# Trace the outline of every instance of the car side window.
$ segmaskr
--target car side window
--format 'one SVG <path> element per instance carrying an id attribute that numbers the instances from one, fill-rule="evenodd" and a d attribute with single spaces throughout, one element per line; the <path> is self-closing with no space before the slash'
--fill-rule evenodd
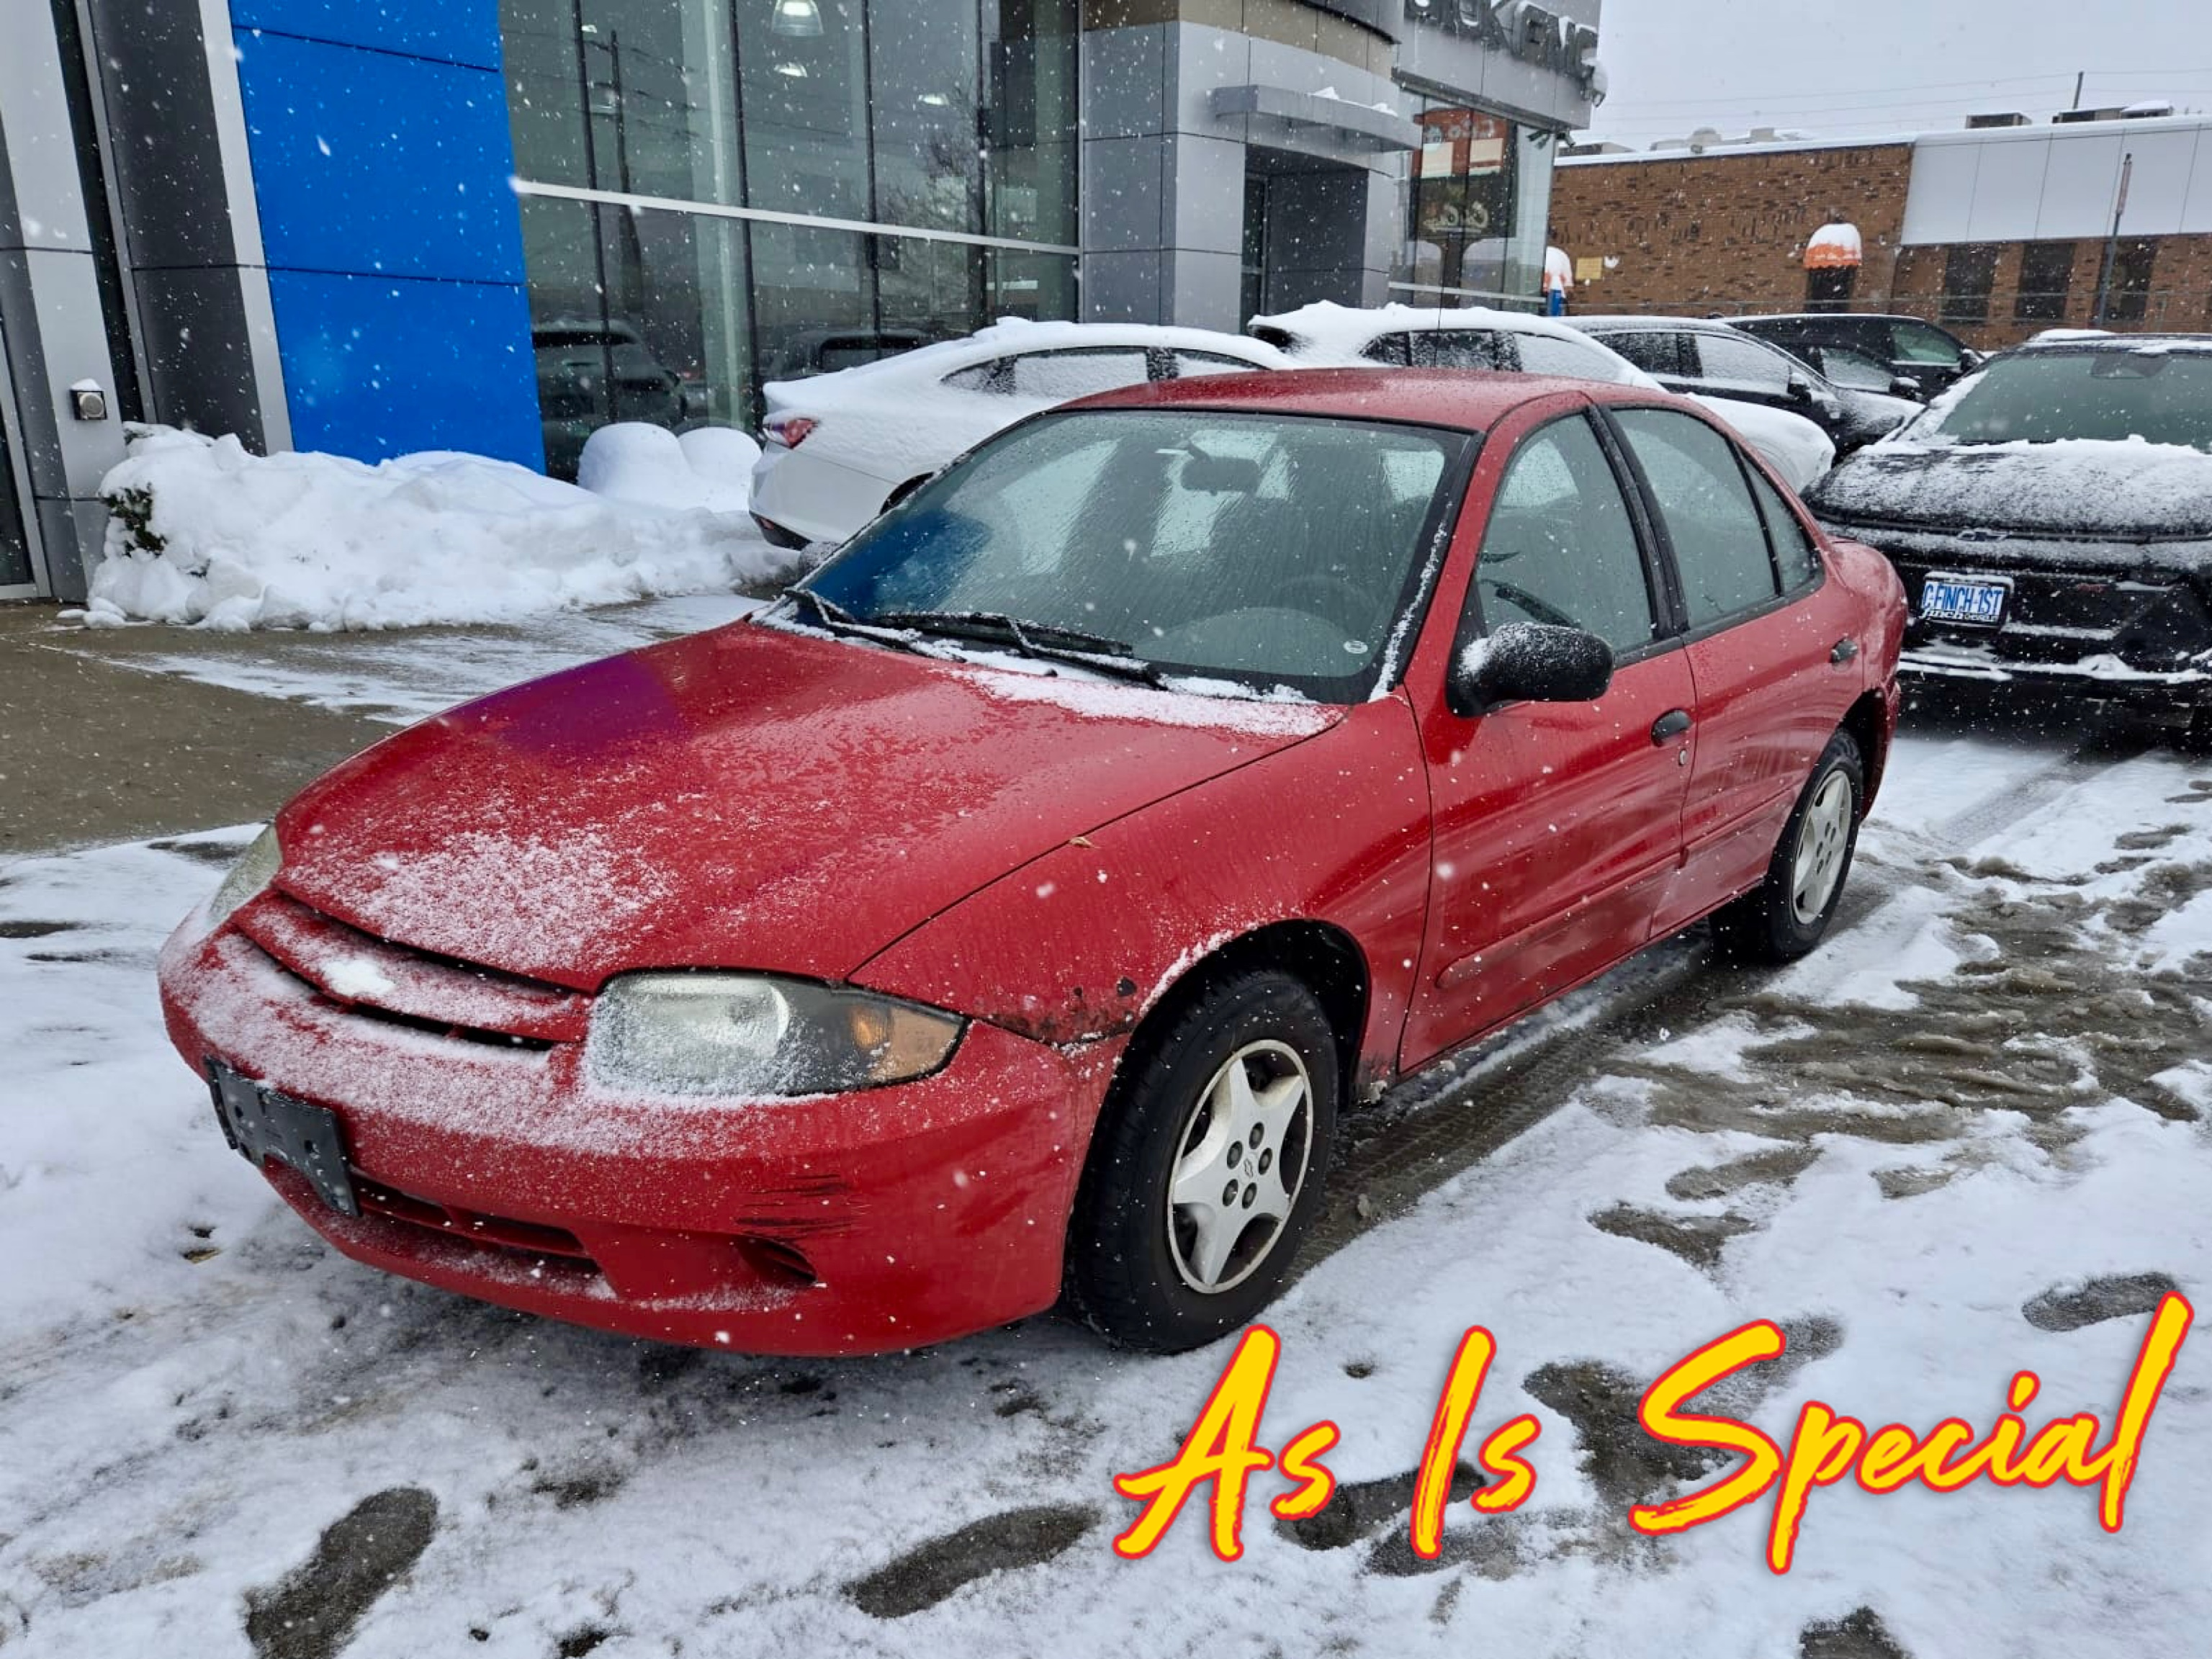
<path id="1" fill-rule="evenodd" d="M 1697 629 L 1772 603 L 1782 591 L 1763 525 L 1732 443 L 1717 430 L 1694 417 L 1670 410 L 1632 408 L 1614 410 L 1616 419 L 1645 474 L 1668 527 L 1683 590 L 1690 627 Z"/>
<path id="2" fill-rule="evenodd" d="M 1692 337 L 1702 367 L 1702 379 L 1720 385 L 1747 387 L 1765 394 L 1777 395 L 1787 392 L 1791 370 L 1788 359 L 1774 349 L 1748 338 L 1735 338 L 1721 334 L 1698 334 Z"/>
<path id="3" fill-rule="evenodd" d="M 1361 356 L 1370 361 L 1393 367 L 1410 367 L 1413 360 L 1409 337 L 1402 332 L 1395 332 L 1380 337 L 1368 343 L 1361 351 Z"/>
<path id="4" fill-rule="evenodd" d="M 1673 331 L 1657 329 L 1637 329 L 1604 335 L 1601 342 L 1638 368 L 1656 376 L 1680 377 L 1686 373 L 1680 348 L 1680 336 Z"/>
<path id="5" fill-rule="evenodd" d="M 1175 374 L 1179 378 L 1192 378 L 1224 374 L 1258 372 L 1259 365 L 1223 355 L 1200 351 L 1177 350 L 1172 354 Z"/>
<path id="6" fill-rule="evenodd" d="M 1895 355 L 1898 360 L 1954 367 L 1959 362 L 1958 348 L 1949 337 L 1926 324 L 1906 321 L 1890 325 Z"/>
<path id="7" fill-rule="evenodd" d="M 1489 329 L 1442 329 L 1415 332 L 1412 337 L 1412 366 L 1470 369 L 1514 370 L 1519 364 L 1501 333 Z"/>
<path id="8" fill-rule="evenodd" d="M 1480 552 L 1471 601 L 1479 605 L 1486 631 L 1516 621 L 1582 628 L 1604 640 L 1620 655 L 1651 644 L 1660 629 L 1636 527 L 1613 466 L 1586 417 L 1578 416 L 1553 422 L 1529 437 L 1515 453 L 1498 488 Z"/>
<path id="9" fill-rule="evenodd" d="M 1529 333 L 1517 335 L 1513 341 L 1518 350 L 1520 369 L 1523 373 L 1599 381 L 1613 385 L 1624 378 L 1619 367 L 1601 351 L 1577 341 L 1548 335 Z"/>
<path id="10" fill-rule="evenodd" d="M 1789 508 L 1779 492 L 1756 467 L 1745 467 L 1767 527 L 1784 591 L 1793 591 L 1813 581 L 1821 569 L 1816 548 L 1798 516 Z"/>
<path id="11" fill-rule="evenodd" d="M 974 392 L 1004 394 L 1012 392 L 1011 377 L 1006 373 L 1006 366 L 1003 360 L 977 365 L 946 375 L 940 383 L 945 386 Z"/>
<path id="12" fill-rule="evenodd" d="M 1012 390 L 1017 396 L 1065 400 L 1146 382 L 1150 375 L 1146 355 L 1141 348 L 1088 348 L 1036 352 L 1012 357 Z"/>

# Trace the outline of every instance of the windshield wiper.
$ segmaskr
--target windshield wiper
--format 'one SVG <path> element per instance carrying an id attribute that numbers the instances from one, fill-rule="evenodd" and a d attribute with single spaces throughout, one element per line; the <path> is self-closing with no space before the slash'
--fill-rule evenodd
<path id="1" fill-rule="evenodd" d="M 921 648 L 910 630 L 884 626 L 857 617 L 838 603 L 802 586 L 795 585 L 782 588 L 780 597 L 810 606 L 819 623 L 834 634 L 864 639 L 896 649 L 915 652 Z"/>
<path id="2" fill-rule="evenodd" d="M 1129 643 L 1071 627 L 1024 621 L 999 611 L 884 611 L 867 620 L 872 626 L 908 629 L 921 633 L 1008 644 L 1024 657 L 1066 663 L 1155 685 L 1164 683 L 1158 666 L 1135 654 Z"/>

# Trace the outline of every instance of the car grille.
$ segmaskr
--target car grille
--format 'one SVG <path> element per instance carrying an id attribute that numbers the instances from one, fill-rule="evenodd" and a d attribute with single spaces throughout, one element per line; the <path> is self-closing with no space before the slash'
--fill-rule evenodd
<path id="1" fill-rule="evenodd" d="M 363 932 L 272 889 L 241 909 L 235 919 L 239 930 L 276 964 L 314 991 L 319 1000 L 357 1015 L 460 1041 L 540 1050 L 582 1038 L 588 1017 L 590 998 L 568 988 L 398 945 Z"/>

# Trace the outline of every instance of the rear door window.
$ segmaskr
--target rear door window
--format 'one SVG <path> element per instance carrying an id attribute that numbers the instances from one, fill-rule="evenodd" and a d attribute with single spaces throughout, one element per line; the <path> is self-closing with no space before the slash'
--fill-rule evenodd
<path id="1" fill-rule="evenodd" d="M 1614 410 L 1615 418 L 1647 477 L 1668 532 L 1692 629 L 1700 629 L 1765 606 L 1779 598 L 1782 589 L 1763 524 L 1734 447 L 1725 436 L 1697 418 L 1669 410 L 1632 408 Z"/>
<path id="2" fill-rule="evenodd" d="M 1771 348 L 1749 338 L 1717 334 L 1698 334 L 1692 341 L 1700 362 L 1700 380 L 1717 391 L 1741 391 L 1771 398 L 1785 397 L 1788 391 L 1791 371 L 1789 360 Z"/>
<path id="3" fill-rule="evenodd" d="M 1685 368 L 1680 334 L 1669 330 L 1638 329 L 1601 336 L 1604 343 L 1635 366 L 1656 376 L 1680 378 L 1695 370 Z"/>
<path id="4" fill-rule="evenodd" d="M 1617 384 L 1624 380 L 1624 371 L 1606 352 L 1582 341 L 1534 333 L 1514 336 L 1521 372 Z"/>
<path id="5" fill-rule="evenodd" d="M 1218 354 L 1188 350 L 1176 350 L 1172 355 L 1175 376 L 1178 378 L 1191 378 L 1225 374 L 1258 372 L 1261 366 L 1246 361 Z"/>
<path id="6" fill-rule="evenodd" d="M 1820 572 L 1816 548 L 1800 520 L 1788 507 L 1781 495 L 1755 466 L 1745 467 L 1765 523 L 1783 587 L 1790 592 L 1811 583 Z"/>
<path id="7" fill-rule="evenodd" d="M 1085 348 L 1028 353 L 1011 359 L 1012 390 L 1016 396 L 1064 400 L 1144 383 L 1150 378 L 1146 354 L 1141 348 Z"/>
<path id="8" fill-rule="evenodd" d="M 1951 367 L 1960 362 L 1958 345 L 1948 336 L 1927 324 L 1905 319 L 1889 325 L 1897 360 Z"/>
<path id="9" fill-rule="evenodd" d="M 1419 331 L 1412 336 L 1413 367 L 1513 371 L 1519 367 L 1518 358 L 1512 354 L 1510 343 L 1498 331 L 1485 329 L 1451 329 Z"/>

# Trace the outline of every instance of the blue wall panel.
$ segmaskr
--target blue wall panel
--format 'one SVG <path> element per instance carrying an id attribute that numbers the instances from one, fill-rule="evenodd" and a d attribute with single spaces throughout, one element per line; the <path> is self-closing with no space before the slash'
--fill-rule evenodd
<path id="1" fill-rule="evenodd" d="M 261 30 L 496 70 L 501 65 L 498 0 L 230 0 L 231 22 L 240 30 Z"/>
<path id="2" fill-rule="evenodd" d="M 499 73 L 278 35 L 240 33 L 240 73 L 267 263 L 273 267 L 520 283 L 523 276 L 520 215 L 511 187 L 512 149 L 503 83 Z"/>
<path id="3" fill-rule="evenodd" d="M 538 467 L 544 458 L 526 295 L 515 286 L 273 270 L 269 278 L 297 448 L 327 451 L 368 460 L 425 449 L 464 449 Z"/>
<path id="4" fill-rule="evenodd" d="M 372 459 L 423 449 L 464 449 L 540 466 L 544 461 L 495 0 L 233 0 L 234 33 L 263 240 L 295 446 Z"/>

